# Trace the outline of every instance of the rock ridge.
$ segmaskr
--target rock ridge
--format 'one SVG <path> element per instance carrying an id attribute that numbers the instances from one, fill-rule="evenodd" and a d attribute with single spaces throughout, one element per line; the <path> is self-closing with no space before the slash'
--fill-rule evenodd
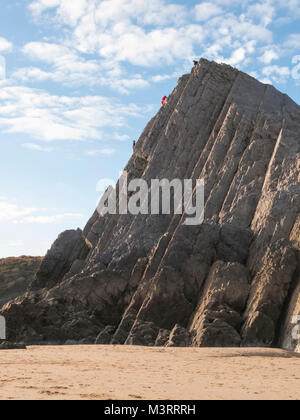
<path id="1" fill-rule="evenodd" d="M 300 347 L 300 340 L 293 338 L 295 316 L 300 315 L 299 239 L 300 235 L 300 107 L 286 95 L 225 64 L 218 64 L 202 59 L 189 74 L 181 77 L 168 102 L 146 126 L 126 167 L 130 179 L 141 178 L 149 183 L 153 179 L 203 179 L 205 183 L 205 222 L 199 226 L 184 226 L 185 215 L 107 215 L 101 218 L 96 210 L 84 230 L 68 231 L 60 235 L 44 260 L 27 294 L 7 304 L 1 312 L 7 319 L 10 340 L 28 343 L 67 342 L 164 346 L 278 346 L 294 350 Z"/>

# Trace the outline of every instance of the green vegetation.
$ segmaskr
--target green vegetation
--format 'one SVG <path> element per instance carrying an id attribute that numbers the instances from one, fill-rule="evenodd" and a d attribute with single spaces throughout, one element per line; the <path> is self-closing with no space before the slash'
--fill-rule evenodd
<path id="1" fill-rule="evenodd" d="M 23 294 L 32 280 L 42 260 L 42 257 L 31 257 L 23 256 L 16 258 L 10 258 L 0 259 L 0 308 L 8 301 L 17 297 Z"/>

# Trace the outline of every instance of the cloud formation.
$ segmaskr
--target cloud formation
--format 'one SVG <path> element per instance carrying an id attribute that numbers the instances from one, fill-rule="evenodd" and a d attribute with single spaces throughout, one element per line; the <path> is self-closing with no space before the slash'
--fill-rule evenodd
<path id="1" fill-rule="evenodd" d="M 68 0 L 33 0 L 28 7 L 37 22 L 50 21 L 67 29 L 67 35 L 62 44 L 31 43 L 24 46 L 24 53 L 33 59 L 46 62 L 51 66 L 51 71 L 47 72 L 34 68 L 22 69 L 15 75 L 24 80 L 34 76 L 38 79 L 48 78 L 58 82 L 96 84 L 113 88 L 125 94 L 134 89 L 148 87 L 151 82 L 159 82 L 176 76 L 174 72 L 150 77 L 123 68 L 125 64 L 136 68 L 157 69 L 181 63 L 189 63 L 198 55 L 235 65 L 245 66 L 257 53 L 262 58 L 262 62 L 268 65 L 279 58 L 279 51 L 271 55 L 261 50 L 273 44 L 273 33 L 269 26 L 276 21 L 278 9 L 289 14 L 292 8 L 297 12 L 300 7 L 297 0 L 269 0 L 265 2 L 249 0 L 202 1 L 195 5 L 184 4 L 180 5 L 164 0 L 154 0 L 150 2 L 143 2 L 139 0 L 81 0 L 76 2 Z"/>
<path id="2" fill-rule="evenodd" d="M 4 197 L 0 198 L 0 222 L 20 223 L 39 224 L 51 224 L 60 223 L 64 221 L 71 220 L 78 220 L 83 218 L 83 215 L 78 213 L 65 213 L 50 215 L 36 215 L 36 213 L 40 213 L 46 210 L 33 207 L 26 207 L 18 204 L 10 200 L 5 199 Z"/>
<path id="3" fill-rule="evenodd" d="M 102 148 L 104 149 L 90 150 L 85 153 L 89 156 L 96 156 L 101 155 L 106 156 L 110 156 L 114 154 L 115 154 L 116 150 L 112 148 Z"/>
<path id="4" fill-rule="evenodd" d="M 36 151 L 49 153 L 53 151 L 53 149 L 49 147 L 43 146 L 38 144 L 30 143 L 26 143 L 22 144 L 22 147 L 26 149 Z"/>
<path id="5" fill-rule="evenodd" d="M 7 133 L 24 133 L 36 139 L 47 141 L 60 140 L 97 140 L 101 139 L 103 135 L 102 130 L 108 127 L 125 127 L 127 118 L 132 117 L 140 117 L 143 111 L 135 104 L 124 105 L 116 100 L 98 96 L 74 97 L 52 95 L 45 90 L 35 89 L 23 86 L 19 86 L 3 85 L 0 91 L 0 128 Z"/>
<path id="6" fill-rule="evenodd" d="M 244 0 L 240 1 L 234 0 L 199 1 L 194 4 L 185 3 L 181 4 L 165 0 L 155 0 L 148 2 L 136 0 L 34 0 L 29 2 L 28 8 L 36 23 L 42 25 L 45 21 L 59 31 L 60 35 L 26 43 L 22 48 L 22 53 L 30 65 L 17 68 L 10 76 L 9 86 L 5 86 L 0 94 L 0 127 L 10 133 L 24 133 L 35 139 L 39 138 L 46 141 L 59 140 L 90 140 L 102 138 L 107 126 L 122 127 L 129 116 L 136 116 L 142 111 L 132 104 L 126 105 L 101 96 L 62 96 L 51 94 L 45 89 L 33 89 L 37 82 L 43 86 L 52 83 L 58 86 L 95 89 L 109 88 L 123 94 L 149 88 L 153 83 L 162 83 L 177 77 L 190 67 L 192 60 L 201 56 L 238 67 L 269 83 L 284 83 L 291 75 L 286 66 L 279 63 L 280 59 L 300 48 L 299 33 L 289 34 L 284 41 L 275 44 L 273 25 L 282 25 L 285 19 L 292 21 L 300 15 L 300 0 Z M 11 43 L 4 38 L 0 38 L 0 48 L 12 49 Z"/>
<path id="7" fill-rule="evenodd" d="M 7 52 L 11 51 L 13 48 L 13 44 L 11 42 L 6 39 L 2 37 L 0 37 L 0 53 Z"/>

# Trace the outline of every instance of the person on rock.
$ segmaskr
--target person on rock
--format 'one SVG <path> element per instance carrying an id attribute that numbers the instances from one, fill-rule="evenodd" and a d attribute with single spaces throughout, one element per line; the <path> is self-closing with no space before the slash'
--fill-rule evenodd
<path id="1" fill-rule="evenodd" d="M 166 96 L 164 96 L 161 101 L 162 106 L 163 106 L 167 104 L 168 97 Z"/>
<path id="2" fill-rule="evenodd" d="M 198 63 L 199 62 L 195 60 L 193 62 L 195 67 Z"/>

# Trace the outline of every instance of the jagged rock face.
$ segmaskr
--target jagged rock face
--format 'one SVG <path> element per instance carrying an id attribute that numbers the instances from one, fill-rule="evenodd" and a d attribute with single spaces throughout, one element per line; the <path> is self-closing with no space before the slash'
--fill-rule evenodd
<path id="1" fill-rule="evenodd" d="M 225 347 L 239 346 L 242 342 L 239 333 L 242 323 L 242 312 L 245 307 L 249 293 L 250 288 L 248 271 L 245 266 L 238 263 L 226 263 L 222 261 L 218 261 L 212 266 L 205 284 L 205 288 L 200 299 L 199 306 L 194 314 L 189 328 L 193 333 L 193 344 L 199 346 L 207 347 L 214 345 Z"/>
<path id="2" fill-rule="evenodd" d="M 292 318 L 299 308 L 300 142 L 300 107 L 285 95 L 228 66 L 202 60 L 191 72 L 180 79 L 168 102 L 147 125 L 126 168 L 130 179 L 142 178 L 150 184 L 151 179 L 205 179 L 205 222 L 199 226 L 184 225 L 185 215 L 107 215 L 101 218 L 96 211 L 84 230 L 66 241 L 60 238 L 49 253 L 32 289 L 27 295 L 7 304 L 2 313 L 7 319 L 10 339 L 28 342 L 63 342 L 69 340 L 93 340 L 102 343 L 169 346 L 179 345 L 210 346 L 256 346 L 287 345 L 295 349 L 298 343 L 288 339 Z"/>
<path id="3" fill-rule="evenodd" d="M 69 230 L 71 231 L 66 231 L 59 236 L 43 260 L 30 286 L 30 290 L 37 290 L 42 288 L 46 288 L 50 289 L 60 282 L 67 273 L 70 275 L 74 272 L 75 275 L 79 268 L 84 265 L 85 259 L 89 251 L 89 249 L 82 235 L 82 232 L 79 228 L 77 231 Z"/>
<path id="4" fill-rule="evenodd" d="M 291 350 L 295 349 L 300 353 L 300 332 L 299 327 L 297 330 L 297 325 L 300 326 L 300 253 L 299 255 L 300 247 L 300 215 L 298 215 L 290 236 L 290 240 L 293 246 L 298 252 L 298 256 L 297 267 L 285 306 L 282 318 L 283 319 L 279 335 L 280 342 L 284 348 Z"/>

